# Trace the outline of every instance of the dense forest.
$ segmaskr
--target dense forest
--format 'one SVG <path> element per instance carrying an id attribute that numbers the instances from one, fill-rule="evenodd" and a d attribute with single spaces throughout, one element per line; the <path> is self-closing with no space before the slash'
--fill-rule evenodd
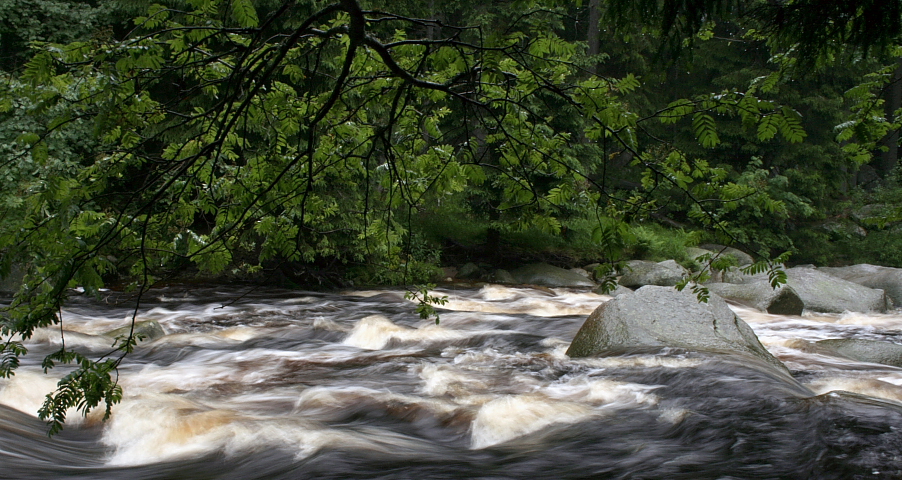
<path id="1" fill-rule="evenodd" d="M 17 296 L 3 314 L 2 375 L 11 375 L 25 349 L 15 340 L 54 323 L 71 287 L 90 293 L 112 286 L 142 292 L 162 282 L 193 277 L 277 282 L 308 287 L 429 283 L 446 266 L 477 260 L 503 266 L 536 259 L 565 266 L 678 257 L 685 247 L 709 241 L 736 246 L 764 260 L 789 252 L 792 263 L 902 265 L 902 210 L 898 155 L 902 78 L 899 2 L 733 1 L 519 0 L 486 2 L 195 0 L 165 2 L 4 0 L 0 2 L 0 146 L 2 158 L 0 193 L 0 276 L 16 280 Z M 41 414 L 61 424 L 67 407 L 91 408 L 121 395 L 111 376 L 136 339 L 130 334 L 108 358 L 87 358 L 63 348 L 43 364 L 78 363 Z"/>

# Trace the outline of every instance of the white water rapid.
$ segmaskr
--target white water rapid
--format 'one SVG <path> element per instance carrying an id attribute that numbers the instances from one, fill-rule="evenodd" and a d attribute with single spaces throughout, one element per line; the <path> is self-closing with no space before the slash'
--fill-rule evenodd
<path id="1" fill-rule="evenodd" d="M 779 316 L 733 307 L 805 388 L 796 388 L 742 359 L 669 349 L 598 358 L 569 359 L 564 352 L 587 316 L 609 297 L 564 289 L 532 289 L 487 285 L 480 288 L 437 290 L 450 300 L 441 310 L 441 325 L 419 319 L 401 291 L 353 291 L 333 294 L 215 287 L 158 289 L 143 300 L 138 319 L 158 321 L 166 335 L 141 344 L 119 369 L 124 398 L 106 423 L 98 411 L 83 419 L 73 411 L 63 433 L 51 439 L 35 413 L 66 369 L 41 373 L 40 357 L 60 347 L 60 329 L 39 330 L 26 344 L 31 354 L 15 376 L 0 383 L 0 478 L 372 478 L 395 479 L 454 478 L 724 478 L 902 478 L 902 368 L 810 353 L 806 342 L 842 337 L 902 343 L 902 313 Z M 85 353 L 105 353 L 113 341 L 102 334 L 129 323 L 129 297 L 111 293 L 102 301 L 76 296 L 63 314 L 66 346 Z"/>

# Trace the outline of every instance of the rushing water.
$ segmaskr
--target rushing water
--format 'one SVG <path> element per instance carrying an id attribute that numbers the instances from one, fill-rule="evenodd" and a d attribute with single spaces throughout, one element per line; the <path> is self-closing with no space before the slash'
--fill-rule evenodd
<path id="1" fill-rule="evenodd" d="M 450 296 L 438 326 L 419 319 L 400 291 L 355 291 L 338 294 L 206 288 L 157 290 L 144 300 L 138 319 L 159 321 L 167 335 L 138 347 L 119 371 L 125 397 L 105 424 L 96 413 L 84 419 L 73 413 L 64 432 L 51 439 L 34 412 L 65 371 L 40 372 L 39 358 L 60 346 L 60 330 L 39 331 L 28 343 L 31 354 L 16 376 L 0 385 L 0 478 L 378 478 L 382 479 L 509 478 L 743 479 L 748 478 L 902 478 L 902 369 L 807 353 L 796 348 L 801 342 L 832 338 L 859 338 L 902 342 L 902 314 L 784 317 L 736 308 L 737 313 L 753 327 L 764 345 L 790 368 L 797 382 L 790 382 L 750 359 L 674 350 L 631 352 L 620 356 L 572 360 L 563 353 L 588 314 L 609 297 L 574 291 L 489 286 L 438 292 Z M 84 352 L 107 352 L 112 341 L 99 334 L 127 324 L 128 303 L 111 295 L 105 302 L 76 297 L 64 314 L 66 345 Z"/>

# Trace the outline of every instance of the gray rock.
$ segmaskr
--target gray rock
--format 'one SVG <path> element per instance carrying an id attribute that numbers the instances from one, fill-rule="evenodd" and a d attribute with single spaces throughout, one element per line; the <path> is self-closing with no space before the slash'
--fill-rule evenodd
<path id="1" fill-rule="evenodd" d="M 568 270 L 574 273 L 576 273 L 586 278 L 591 280 L 592 279 L 592 275 L 586 270 L 581 268 L 572 268 Z"/>
<path id="2" fill-rule="evenodd" d="M 470 262 L 465 264 L 458 270 L 457 274 L 458 278 L 467 279 L 473 278 L 477 278 L 482 272 L 480 268 L 474 263 Z"/>
<path id="3" fill-rule="evenodd" d="M 719 277 L 723 283 L 741 284 L 746 283 L 753 283 L 752 276 L 742 273 L 739 267 L 729 267 L 728 269 L 718 272 Z"/>
<path id="4" fill-rule="evenodd" d="M 783 315 L 801 315 L 804 308 L 804 303 L 795 290 L 790 285 L 783 285 L 775 291 L 768 282 L 759 282 L 745 284 L 719 283 L 710 283 L 705 285 L 710 291 L 724 298 L 738 303 L 756 308 L 767 313 Z"/>
<path id="5" fill-rule="evenodd" d="M 161 325 L 155 320 L 149 320 L 145 321 L 136 321 L 134 327 L 134 334 L 137 336 L 144 336 L 138 343 L 148 342 L 164 336 L 165 332 Z M 128 336 L 131 329 L 131 325 L 126 325 L 126 326 L 112 330 L 108 332 L 104 333 L 104 335 L 112 338 Z"/>
<path id="6" fill-rule="evenodd" d="M 698 257 L 712 253 L 710 250 L 708 250 L 696 247 L 688 247 L 685 249 L 687 258 L 694 260 L 698 260 Z"/>
<path id="7" fill-rule="evenodd" d="M 649 285 L 666 286 L 674 286 L 684 278 L 684 276 L 688 275 L 688 271 L 673 260 L 668 260 L 660 263 L 638 260 L 632 260 L 627 262 L 623 270 L 623 274 L 619 281 L 620 284 L 626 287 L 633 288 Z"/>
<path id="8" fill-rule="evenodd" d="M 551 287 L 595 287 L 596 283 L 581 275 L 565 269 L 546 264 L 533 264 L 518 268 L 510 273 L 517 283 L 539 285 Z"/>
<path id="9" fill-rule="evenodd" d="M 849 213 L 851 218 L 860 224 L 865 225 L 872 225 L 881 219 L 886 217 L 892 214 L 894 209 L 886 204 L 867 204 Z"/>
<path id="10" fill-rule="evenodd" d="M 851 221 L 844 219 L 840 219 L 842 220 L 826 222 L 820 225 L 819 228 L 829 233 L 835 238 L 839 238 L 851 236 L 857 236 L 863 238 L 867 236 L 868 234 L 867 230 Z"/>
<path id="11" fill-rule="evenodd" d="M 854 283 L 871 288 L 884 290 L 887 296 L 893 301 L 896 306 L 902 306 L 902 269 L 865 264 L 860 264 L 844 267 L 821 267 L 818 270 Z"/>
<path id="12" fill-rule="evenodd" d="M 787 368 L 763 347 L 750 327 L 735 315 L 723 299 L 713 294 L 707 303 L 699 303 L 695 295 L 688 291 L 679 292 L 672 288 L 653 286 L 646 286 L 629 295 L 619 296 L 597 308 L 589 317 L 576 335 L 567 352 L 570 357 L 581 357 L 619 353 L 627 348 L 672 347 L 705 352 L 737 354 L 759 359 L 785 375 L 789 375 Z"/>
<path id="13" fill-rule="evenodd" d="M 503 269 L 499 269 L 494 272 L 493 277 L 493 281 L 497 283 L 504 284 L 513 284 L 517 283 L 511 273 Z"/>
<path id="14" fill-rule="evenodd" d="M 597 289 L 593 290 L 593 294 L 594 293 L 602 295 L 607 295 L 613 297 L 624 294 L 630 294 L 635 292 L 631 289 L 618 284 L 612 291 L 606 293 L 602 291 L 602 287 L 598 287 Z"/>
<path id="15" fill-rule="evenodd" d="M 785 270 L 788 278 L 787 284 L 795 290 L 804 303 L 805 309 L 818 312 L 833 313 L 841 313 L 845 311 L 862 312 L 885 312 L 888 306 L 887 297 L 883 290 L 869 288 L 828 274 L 815 269 L 805 268 L 791 268 Z"/>
<path id="16" fill-rule="evenodd" d="M 802 340 L 795 340 L 788 346 L 810 353 L 840 357 L 858 361 L 902 367 L 902 346 L 891 342 L 857 339 L 830 339 L 814 342 L 810 342 Z"/>
<path id="17" fill-rule="evenodd" d="M 701 248 L 723 256 L 731 256 L 735 258 L 739 266 L 751 265 L 755 261 L 750 255 L 735 248 L 716 244 L 704 244 L 699 247 Z"/>

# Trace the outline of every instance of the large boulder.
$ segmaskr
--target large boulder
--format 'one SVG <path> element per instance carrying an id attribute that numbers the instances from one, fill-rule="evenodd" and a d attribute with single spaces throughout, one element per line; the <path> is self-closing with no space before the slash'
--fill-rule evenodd
<path id="1" fill-rule="evenodd" d="M 887 296 L 893 301 L 896 306 L 902 306 L 902 269 L 898 268 L 886 267 L 867 264 L 859 264 L 845 267 L 821 267 L 818 270 L 843 279 L 849 281 L 871 288 L 884 290 Z"/>
<path id="2" fill-rule="evenodd" d="M 619 353 L 625 350 L 658 347 L 674 347 L 695 351 L 736 354 L 753 357 L 761 360 L 788 376 L 787 368 L 763 347 L 750 327 L 735 315 L 724 300 L 715 294 L 711 295 L 707 303 L 700 303 L 695 295 L 688 291 L 677 291 L 671 287 L 645 286 L 632 294 L 619 296 L 597 308 L 588 318 L 576 335 L 567 352 L 570 357 L 581 357 Z"/>
<path id="3" fill-rule="evenodd" d="M 623 269 L 623 273 L 618 282 L 625 287 L 634 288 L 641 287 L 646 285 L 669 286 L 674 286 L 684 278 L 689 272 L 673 260 L 669 260 L 657 263 L 648 261 L 638 260 L 631 260 L 626 263 Z"/>
<path id="4" fill-rule="evenodd" d="M 887 297 L 883 290 L 869 288 L 837 277 L 812 268 L 796 268 L 785 269 L 787 276 L 787 284 L 795 290 L 804 303 L 805 309 L 818 312 L 831 313 L 841 313 L 845 311 L 860 312 L 885 312 L 888 306 Z"/>
<path id="5" fill-rule="evenodd" d="M 512 277 L 517 283 L 539 285 L 551 287 L 596 287 L 595 283 L 584 276 L 565 269 L 546 264 L 533 264 L 518 268 L 510 272 Z"/>
<path id="6" fill-rule="evenodd" d="M 738 303 L 756 308 L 767 313 L 783 315 L 801 315 L 804 308 L 804 302 L 790 285 L 783 285 L 775 290 L 768 282 L 761 281 L 748 284 L 716 283 L 710 283 L 705 285 L 710 291 L 724 298 Z"/>
<path id="7" fill-rule="evenodd" d="M 884 364 L 898 367 L 902 367 L 902 345 L 884 341 L 857 339 L 830 339 L 814 342 L 809 342 L 802 340 L 793 341 L 789 346 L 811 353 L 840 357 L 863 362 Z"/>

